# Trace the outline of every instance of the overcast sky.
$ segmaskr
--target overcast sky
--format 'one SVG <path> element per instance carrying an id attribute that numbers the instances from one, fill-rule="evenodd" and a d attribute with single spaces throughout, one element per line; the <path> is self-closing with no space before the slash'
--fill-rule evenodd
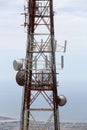
<path id="1" fill-rule="evenodd" d="M 59 95 L 64 94 L 67 98 L 68 101 L 66 105 L 62 108 L 60 108 L 60 117 L 62 121 L 83 121 L 87 122 L 87 111 L 86 113 L 87 107 L 87 59 L 86 61 L 87 55 L 87 1 L 85 0 L 54 0 L 55 22 L 55 38 L 57 39 L 57 43 L 59 44 L 65 40 L 67 40 L 68 41 L 67 46 L 67 50 L 66 54 L 64 54 L 65 61 L 65 65 L 63 70 L 59 72 L 59 78 L 58 80 L 60 85 L 59 90 Z M 21 105 L 21 101 L 22 89 L 16 84 L 15 80 L 15 76 L 16 72 L 13 69 L 13 60 L 18 58 L 25 57 L 26 41 L 26 34 L 24 29 L 21 25 L 22 25 L 24 21 L 23 16 L 20 15 L 21 12 L 23 12 L 24 0 L 0 0 L 0 58 L 1 56 L 0 65 L 0 115 L 4 116 L 8 116 L 18 118 L 20 117 Z"/>

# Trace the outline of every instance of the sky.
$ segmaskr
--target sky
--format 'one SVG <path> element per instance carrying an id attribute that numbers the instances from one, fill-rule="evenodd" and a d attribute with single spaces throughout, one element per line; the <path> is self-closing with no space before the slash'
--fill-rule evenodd
<path id="1" fill-rule="evenodd" d="M 58 79 L 59 83 L 59 89 L 58 91 L 59 95 L 65 95 L 67 98 L 67 103 L 64 107 L 60 108 L 60 117 L 61 121 L 87 122 L 87 111 L 86 113 L 87 107 L 87 63 L 86 59 L 87 55 L 87 1 L 85 0 L 54 0 L 54 8 L 55 16 L 54 20 L 55 26 L 55 37 L 57 41 L 58 44 L 63 43 L 64 43 L 64 40 L 67 40 L 67 50 L 65 54 L 60 54 L 65 56 L 64 57 L 64 68 L 63 70 L 59 70 L 59 75 Z M 20 118 L 21 109 L 22 87 L 21 87 L 16 84 L 15 77 L 16 73 L 13 68 L 13 61 L 14 59 L 23 58 L 25 57 L 26 45 L 26 30 L 20 25 L 22 25 L 24 21 L 24 19 L 22 15 L 20 15 L 23 11 L 24 4 L 24 0 L 0 0 L 0 55 L 1 59 L 0 66 L 0 115 L 2 116 L 6 116 L 16 118 Z M 56 59 L 57 61 L 57 56 Z"/>

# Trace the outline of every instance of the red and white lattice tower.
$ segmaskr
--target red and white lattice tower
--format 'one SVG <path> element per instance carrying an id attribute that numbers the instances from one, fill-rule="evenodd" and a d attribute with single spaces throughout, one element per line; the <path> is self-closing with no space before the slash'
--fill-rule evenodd
<path id="1" fill-rule="evenodd" d="M 59 117 L 59 112 L 58 108 L 60 104 L 61 106 L 65 104 L 66 100 L 63 96 L 58 97 L 58 91 L 57 76 L 55 60 L 56 42 L 54 32 L 54 17 L 53 4 L 53 0 L 27 0 L 25 5 L 24 8 L 25 12 L 24 13 L 25 17 L 25 21 L 24 25 L 27 29 L 27 40 L 26 55 L 25 59 L 22 59 L 22 61 L 18 60 L 18 61 L 15 60 L 13 64 L 15 69 L 19 71 L 18 72 L 16 76 L 16 80 L 19 85 L 23 86 L 24 91 L 21 117 L 21 121 L 20 130 L 60 130 Z"/>

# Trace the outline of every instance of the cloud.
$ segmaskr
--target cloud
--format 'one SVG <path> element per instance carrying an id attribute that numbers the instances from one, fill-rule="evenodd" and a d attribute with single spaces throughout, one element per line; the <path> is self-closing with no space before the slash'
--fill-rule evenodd
<path id="1" fill-rule="evenodd" d="M 4 26 L 2 27 L 8 26 L 9 27 L 10 25 L 10 29 L 12 24 L 12 26 L 18 24 L 18 20 L 20 25 L 21 24 L 19 20 L 21 20 L 21 18 L 20 13 L 23 12 L 23 2 L 20 1 L 22 0 L 1 0 L 0 3 L 1 7 L 0 5 L 0 27 Z"/>
<path id="2" fill-rule="evenodd" d="M 0 0 L 0 4 L 6 5 L 10 4 L 8 5 L 14 5 L 12 4 L 16 5 L 20 5 L 24 3 L 24 0 Z"/>
<path id="3" fill-rule="evenodd" d="M 64 0 L 60 1 L 56 0 L 54 2 L 54 10 L 56 10 L 56 12 L 61 13 L 67 13 L 72 15 L 76 15 L 82 17 L 83 17 L 87 16 L 87 1 L 85 0 L 76 0 L 78 1 L 74 0 Z"/>
<path id="4" fill-rule="evenodd" d="M 87 7 L 87 1 L 85 0 L 66 0 L 66 1 L 68 5 L 69 7 L 69 5 L 75 7 L 79 8 L 83 8 Z"/>
<path id="5" fill-rule="evenodd" d="M 24 34 L 23 26 L 22 28 L 20 25 L 23 24 L 24 21 L 23 16 L 20 15 L 20 14 L 23 10 L 23 1 L 19 0 L 0 0 L 0 6 L 1 4 L 0 9 L 0 50 L 12 49 L 16 50 L 15 49 L 17 50 L 18 48 L 19 50 L 23 49 L 24 46 L 22 47 L 23 44 L 26 44 L 24 42 L 26 34 Z"/>
<path id="6" fill-rule="evenodd" d="M 85 0 L 63 0 L 59 2 L 62 4 L 59 4 L 63 7 L 69 7 L 69 6 L 74 8 L 78 8 L 76 9 L 81 8 L 83 9 L 87 7 L 87 1 Z"/>

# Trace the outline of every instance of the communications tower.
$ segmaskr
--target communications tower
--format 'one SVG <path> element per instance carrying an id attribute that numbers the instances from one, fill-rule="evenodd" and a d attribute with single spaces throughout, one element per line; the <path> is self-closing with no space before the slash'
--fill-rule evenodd
<path id="1" fill-rule="evenodd" d="M 24 59 L 22 59 L 14 60 L 13 65 L 15 70 L 17 70 L 16 80 L 19 85 L 22 86 L 24 90 L 23 95 L 22 109 L 21 116 L 20 130 L 60 130 L 59 115 L 59 108 L 58 110 L 59 105 L 62 106 L 66 103 L 66 98 L 63 96 L 58 96 L 58 85 L 57 78 L 58 72 L 57 74 L 56 68 L 55 53 L 57 44 L 55 39 L 54 28 L 54 17 L 53 4 L 53 0 L 26 0 L 26 2 L 24 6 L 24 13 L 23 13 L 25 17 L 24 27 L 28 28 L 27 29 L 27 40 L 26 55 Z M 63 58 L 62 56 L 62 60 L 63 62 Z M 62 48 L 65 49 L 65 47 Z"/>

